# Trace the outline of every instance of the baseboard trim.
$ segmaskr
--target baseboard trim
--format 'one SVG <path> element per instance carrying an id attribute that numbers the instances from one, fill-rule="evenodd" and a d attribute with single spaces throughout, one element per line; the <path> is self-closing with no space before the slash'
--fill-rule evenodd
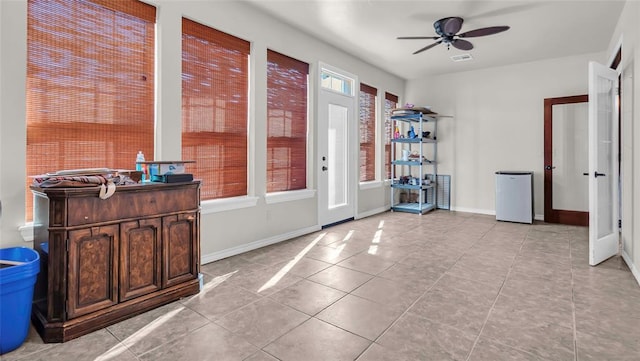
<path id="1" fill-rule="evenodd" d="M 388 211 L 391 208 L 387 207 L 380 207 L 382 208 L 378 208 L 364 212 L 360 213 L 354 218 L 356 219 L 360 219 L 375 215 L 381 213 Z"/>
<path id="2" fill-rule="evenodd" d="M 201 255 L 201 264 L 206 264 L 225 258 L 233 256 L 266 246 L 284 241 L 320 230 L 320 226 L 316 225 L 309 227 L 300 229 L 290 232 L 267 238 L 255 241 L 234 247 L 211 253 Z"/>
<path id="3" fill-rule="evenodd" d="M 626 252 L 625 250 L 622 250 L 621 254 L 623 259 L 631 271 L 639 286 L 640 286 L 640 272 L 633 262 L 631 258 Z"/>
<path id="4" fill-rule="evenodd" d="M 462 207 L 451 207 L 451 210 L 454 211 L 468 213 L 472 213 L 488 215 L 495 215 L 495 210 L 481 209 L 470 208 Z M 544 214 L 534 214 L 534 220 L 543 221 L 544 221 Z"/>
<path id="5" fill-rule="evenodd" d="M 463 207 L 453 207 L 452 205 L 451 210 L 453 211 L 467 213 L 471 213 L 489 215 L 495 215 L 495 211 L 493 210 L 479 209 Z"/>

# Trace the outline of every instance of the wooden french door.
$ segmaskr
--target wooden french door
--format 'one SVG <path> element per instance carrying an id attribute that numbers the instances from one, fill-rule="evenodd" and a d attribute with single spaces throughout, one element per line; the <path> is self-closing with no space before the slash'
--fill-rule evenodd
<path id="1" fill-rule="evenodd" d="M 544 222 L 584 226 L 589 225 L 589 184 L 587 175 L 588 167 L 588 95 L 558 97 L 544 99 Z"/>

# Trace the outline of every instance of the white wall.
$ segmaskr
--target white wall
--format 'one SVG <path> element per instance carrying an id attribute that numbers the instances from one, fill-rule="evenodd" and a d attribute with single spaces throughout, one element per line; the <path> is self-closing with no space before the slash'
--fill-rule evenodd
<path id="1" fill-rule="evenodd" d="M 181 160 L 181 16 L 189 18 L 251 42 L 250 125 L 250 194 L 247 198 L 229 202 L 202 202 L 201 243 L 203 259 L 209 261 L 317 229 L 317 197 L 310 191 L 311 197 L 280 203 L 267 204 L 265 200 L 266 182 L 266 48 L 272 49 L 311 64 L 310 143 L 308 186 L 313 191 L 316 186 L 316 150 L 315 136 L 318 120 L 315 116 L 317 65 L 321 61 L 357 75 L 361 81 L 378 89 L 382 93 L 388 91 L 402 97 L 404 89 L 404 80 L 385 72 L 294 29 L 287 26 L 241 2 L 227 1 L 216 2 L 161 0 L 149 0 L 157 9 L 157 83 L 157 131 L 156 154 L 158 160 Z M 0 198 L 4 204 L 1 219 L 0 248 L 18 244 L 25 245 L 17 229 L 24 223 L 25 142 L 26 138 L 25 117 L 26 35 L 26 0 L 16 1 L 0 1 L 0 25 L 2 40 L 0 47 L 0 74 L 2 81 L 0 104 L 1 133 L 0 138 L 0 165 Z M 383 210 L 388 201 L 378 194 L 386 194 L 382 182 L 376 182 L 372 188 L 363 189 L 357 196 L 360 201 L 357 215 L 366 215 Z"/>
<path id="2" fill-rule="evenodd" d="M 623 257 L 636 278 L 640 284 L 640 128 L 638 124 L 640 117 L 637 107 L 640 102 L 640 82 L 634 74 L 638 74 L 640 70 L 640 3 L 635 1 L 627 1 L 615 31 L 611 39 L 607 54 L 611 56 L 615 53 L 622 39 L 622 59 L 620 67 L 622 79 L 622 100 L 621 149 L 622 153 L 621 170 L 622 191 L 621 206 Z"/>
<path id="3" fill-rule="evenodd" d="M 443 119 L 438 126 L 438 173 L 451 175 L 451 207 L 455 210 L 489 214 L 495 214 L 495 171 L 502 170 L 534 171 L 534 205 L 536 218 L 541 220 L 544 211 L 543 196 L 543 141 L 543 119 L 544 98 L 586 94 L 588 90 L 587 68 L 589 60 L 605 61 L 604 53 L 595 53 L 460 73 L 446 74 L 408 81 L 406 92 L 406 101 L 420 105 L 428 105 L 441 114 L 453 115 L 452 119 Z"/>
<path id="4" fill-rule="evenodd" d="M 0 199 L 2 203 L 2 212 L 0 216 L 0 247 L 6 247 L 12 245 L 25 245 L 17 227 L 24 225 L 24 202 L 26 133 L 25 122 L 26 114 L 25 110 L 26 50 L 26 2 L 18 1 L 0 1 L 0 142 Z"/>

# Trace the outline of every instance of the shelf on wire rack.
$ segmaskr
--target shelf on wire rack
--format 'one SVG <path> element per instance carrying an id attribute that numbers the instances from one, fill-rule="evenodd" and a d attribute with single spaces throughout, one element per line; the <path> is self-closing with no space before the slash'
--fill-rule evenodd
<path id="1" fill-rule="evenodd" d="M 422 203 L 422 206 L 418 203 L 399 203 L 390 208 L 394 211 L 399 211 L 419 214 L 423 214 L 435 208 L 434 204 L 430 203 Z"/>

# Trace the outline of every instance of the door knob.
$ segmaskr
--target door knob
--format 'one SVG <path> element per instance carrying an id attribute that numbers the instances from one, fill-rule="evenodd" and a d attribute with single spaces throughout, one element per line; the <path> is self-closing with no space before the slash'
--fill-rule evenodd
<path id="1" fill-rule="evenodd" d="M 322 171 L 326 171 L 329 169 L 325 166 L 322 166 Z"/>
<path id="2" fill-rule="evenodd" d="M 595 174 L 594 175 L 596 178 L 600 176 L 605 176 L 605 174 L 603 173 L 598 173 L 597 171 L 593 173 Z"/>
<path id="3" fill-rule="evenodd" d="M 545 165 L 545 170 L 551 170 L 556 168 L 555 166 L 547 165 L 546 167 Z"/>

